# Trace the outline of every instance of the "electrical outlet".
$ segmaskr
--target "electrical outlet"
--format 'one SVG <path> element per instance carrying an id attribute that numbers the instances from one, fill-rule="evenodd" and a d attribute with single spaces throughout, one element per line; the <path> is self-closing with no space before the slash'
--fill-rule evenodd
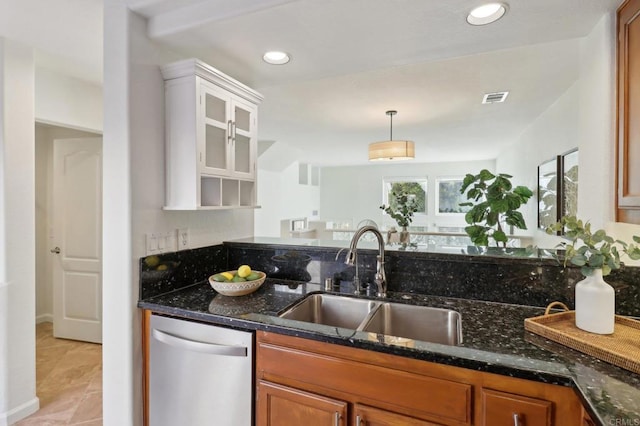
<path id="1" fill-rule="evenodd" d="M 188 249 L 190 247 L 189 236 L 189 229 L 187 228 L 181 228 L 177 230 L 178 239 L 177 242 L 177 249 L 180 250 Z"/>

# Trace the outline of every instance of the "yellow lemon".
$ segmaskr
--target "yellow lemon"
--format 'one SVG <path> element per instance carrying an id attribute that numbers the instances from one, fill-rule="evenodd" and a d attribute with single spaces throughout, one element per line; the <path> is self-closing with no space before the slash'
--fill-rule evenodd
<path id="1" fill-rule="evenodd" d="M 159 257 L 155 255 L 150 255 L 152 256 L 147 256 L 144 260 L 145 264 L 150 268 L 153 268 L 159 265 L 160 263 L 160 259 Z"/>
<path id="2" fill-rule="evenodd" d="M 242 265 L 238 268 L 237 273 L 237 275 L 240 277 L 244 278 L 251 274 L 251 268 L 247 265 Z"/>
<path id="3" fill-rule="evenodd" d="M 231 281 L 233 279 L 233 275 L 231 273 L 227 272 L 223 272 L 219 275 L 222 275 L 226 280 Z"/>

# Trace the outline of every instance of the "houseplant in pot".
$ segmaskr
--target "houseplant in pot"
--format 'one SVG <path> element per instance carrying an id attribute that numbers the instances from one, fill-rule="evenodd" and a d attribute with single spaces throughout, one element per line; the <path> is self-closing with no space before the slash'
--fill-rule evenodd
<path id="1" fill-rule="evenodd" d="M 575 291 L 576 326 L 583 330 L 599 334 L 610 334 L 614 332 L 615 316 L 615 293 L 612 287 L 604 281 L 603 277 L 609 275 L 612 270 L 619 269 L 621 265 L 620 259 L 622 255 L 626 255 L 631 259 L 636 260 L 640 259 L 640 246 L 635 244 L 613 239 L 603 230 L 592 231 L 590 223 L 581 220 L 574 216 L 565 216 L 560 221 L 548 227 L 545 232 L 551 234 L 562 230 L 571 243 L 560 243 L 565 250 L 564 265 L 572 264 L 579 267 L 584 279 L 576 284 Z M 640 237 L 634 235 L 633 241 L 640 244 Z"/>
<path id="2" fill-rule="evenodd" d="M 465 221 L 470 225 L 464 228 L 471 240 L 476 246 L 488 246 L 490 239 L 494 240 L 497 246 L 505 247 L 508 240 L 507 235 L 503 228 L 503 223 L 521 229 L 527 229 L 524 218 L 517 209 L 526 203 L 533 194 L 531 190 L 523 186 L 518 186 L 514 188 L 510 180 L 513 176 L 505 174 L 495 175 L 484 168 L 477 175 L 467 174 L 464 178 L 460 193 L 466 194 L 468 201 L 460 204 L 460 206 L 471 206 L 470 210 L 465 214 Z"/>
<path id="3" fill-rule="evenodd" d="M 413 219 L 413 215 L 418 209 L 418 207 L 414 196 L 406 192 L 400 192 L 392 191 L 390 195 L 395 199 L 395 209 L 391 204 L 387 205 L 382 204 L 379 208 L 383 210 L 393 218 L 402 230 L 400 233 L 400 244 L 409 244 L 409 233 L 407 228 L 411 223 Z"/>

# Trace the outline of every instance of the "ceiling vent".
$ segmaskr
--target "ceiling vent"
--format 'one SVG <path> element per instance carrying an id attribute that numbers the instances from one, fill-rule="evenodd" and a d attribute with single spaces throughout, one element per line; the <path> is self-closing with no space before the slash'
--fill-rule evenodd
<path id="1" fill-rule="evenodd" d="M 484 95 L 482 102 L 483 104 L 500 103 L 505 101 L 509 93 L 508 91 L 503 91 L 505 92 L 500 92 L 488 93 Z"/>

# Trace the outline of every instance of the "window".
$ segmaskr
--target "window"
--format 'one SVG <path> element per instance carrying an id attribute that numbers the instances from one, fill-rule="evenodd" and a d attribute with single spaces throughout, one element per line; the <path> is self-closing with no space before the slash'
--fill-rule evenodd
<path id="1" fill-rule="evenodd" d="M 426 214 L 427 198 L 427 178 L 383 178 L 383 204 L 392 206 L 393 211 L 397 209 L 396 201 L 391 195 L 392 192 L 405 192 L 414 198 L 418 208 L 416 214 Z"/>
<path id="2" fill-rule="evenodd" d="M 437 215 L 455 215 L 463 214 L 469 211 L 471 207 L 469 206 L 461 206 L 458 204 L 468 201 L 465 194 L 459 193 L 463 183 L 463 178 L 459 177 L 453 177 L 449 178 L 436 178 L 436 205 L 435 207 Z"/>

